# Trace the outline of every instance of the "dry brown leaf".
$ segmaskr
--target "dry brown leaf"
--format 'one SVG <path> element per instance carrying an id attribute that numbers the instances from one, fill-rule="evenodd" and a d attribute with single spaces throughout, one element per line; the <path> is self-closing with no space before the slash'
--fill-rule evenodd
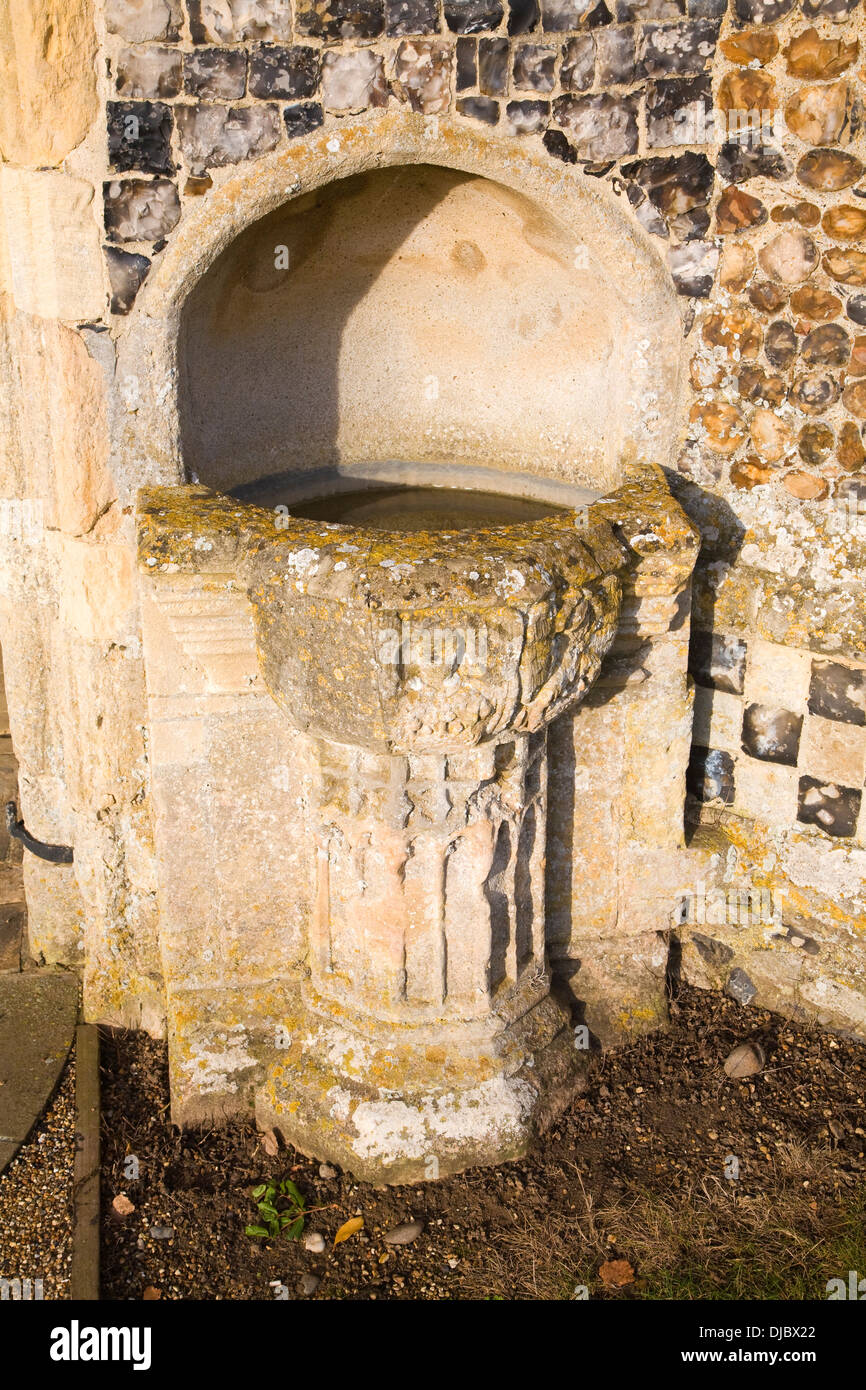
<path id="1" fill-rule="evenodd" d="M 634 1268 L 627 1260 L 622 1259 L 611 1261 L 607 1261 L 600 1266 L 599 1276 L 606 1287 L 617 1288 L 623 1287 L 634 1282 Z"/>
<path id="2" fill-rule="evenodd" d="M 162 1299 L 162 1294 L 161 1290 L 153 1286 L 149 1285 L 143 1289 L 142 1299 L 145 1301 L 156 1301 Z"/>
<path id="3" fill-rule="evenodd" d="M 363 1217 L 357 1216 L 351 1218 L 341 1225 L 336 1234 L 333 1242 L 334 1246 L 338 1245 L 348 1239 L 362 1229 L 364 1225 L 364 1221 Z"/>

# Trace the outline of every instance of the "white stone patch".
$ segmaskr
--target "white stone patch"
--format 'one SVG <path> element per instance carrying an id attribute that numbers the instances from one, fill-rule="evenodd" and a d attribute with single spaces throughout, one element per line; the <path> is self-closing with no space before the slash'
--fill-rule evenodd
<path id="1" fill-rule="evenodd" d="M 241 1023 L 228 1028 L 226 1035 L 219 1034 L 211 1046 L 202 1046 L 191 1049 L 192 1055 L 181 1064 L 181 1068 L 201 1094 L 226 1091 L 234 1093 L 239 1085 L 230 1074 L 254 1067 L 257 1061 L 247 1049 L 246 1031 Z M 222 1050 L 216 1046 L 224 1037 L 225 1041 Z"/>
<path id="2" fill-rule="evenodd" d="M 298 575 L 302 576 L 317 573 L 319 566 L 319 555 L 317 551 L 308 547 L 290 552 L 286 559 L 286 565 Z"/>
<path id="3" fill-rule="evenodd" d="M 477 1140 L 489 1141 L 494 1138 L 504 1146 L 521 1139 L 536 1096 L 534 1088 L 524 1081 L 498 1077 L 467 1090 L 424 1100 L 415 1106 L 400 1100 L 361 1101 L 350 1117 L 358 1137 L 352 1147 L 361 1157 L 378 1159 L 386 1164 L 405 1159 L 419 1159 L 428 1154 L 436 1141 L 462 1145 Z M 345 1092 L 341 1092 L 332 1110 L 336 1117 L 345 1120 Z M 343 1112 L 337 1116 L 337 1103 Z"/>

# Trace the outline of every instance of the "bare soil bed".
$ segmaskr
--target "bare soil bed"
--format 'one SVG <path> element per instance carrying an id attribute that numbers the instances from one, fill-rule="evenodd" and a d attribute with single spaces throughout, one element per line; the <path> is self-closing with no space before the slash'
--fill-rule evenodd
<path id="1" fill-rule="evenodd" d="M 682 987 L 672 1005 L 672 1028 L 595 1062 L 588 1089 L 526 1159 L 432 1183 L 376 1191 L 288 1149 L 269 1157 L 253 1124 L 183 1134 L 170 1123 L 165 1045 L 139 1033 L 103 1032 L 103 1297 L 118 1299 L 270 1299 L 277 1296 L 362 1300 L 641 1298 L 647 1299 L 826 1298 L 826 1281 L 866 1267 L 866 1046 L 738 1004 L 729 999 Z M 250 1192 L 257 1183 L 289 1176 L 305 1198 L 308 1214 L 302 1238 L 263 1241 L 244 1234 L 258 1214 Z M 758 1041 L 767 1059 L 762 1072 L 742 1081 L 727 1078 L 722 1063 L 737 1043 Z M 407 1220 L 424 1222 L 421 1234 L 407 1246 L 386 1244 L 385 1234 Z M 333 1238 L 345 1221 L 361 1215 L 364 1227 L 335 1246 Z M 322 1254 L 306 1250 L 303 1239 L 318 1232 L 325 1240 Z M 123 1217 L 111 1205 L 122 1193 L 135 1208 Z M 130 1154 L 138 1158 L 138 1179 L 128 1178 Z"/>

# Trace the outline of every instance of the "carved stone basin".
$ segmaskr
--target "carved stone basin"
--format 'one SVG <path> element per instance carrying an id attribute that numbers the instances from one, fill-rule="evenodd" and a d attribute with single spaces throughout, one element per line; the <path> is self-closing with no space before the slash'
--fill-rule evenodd
<path id="1" fill-rule="evenodd" d="M 197 585 L 189 605 L 246 601 L 252 614 L 259 671 L 276 705 L 307 741 L 312 774 L 306 821 L 314 865 L 301 996 L 292 1002 L 291 1042 L 272 1064 L 257 1094 L 257 1118 L 303 1150 L 373 1181 L 406 1182 L 516 1155 L 580 1086 L 587 1055 L 575 1048 L 568 1009 L 551 995 L 545 938 L 547 781 L 547 725 L 586 696 L 617 633 L 639 630 L 634 614 L 648 602 L 650 620 L 665 626 L 692 564 L 677 511 L 658 473 L 648 469 L 645 480 L 608 499 L 527 522 L 479 530 L 399 532 L 285 516 L 196 487 L 149 489 L 140 494 L 140 563 L 155 585 Z M 645 564 L 642 596 L 636 594 L 633 568 L 639 552 Z"/>

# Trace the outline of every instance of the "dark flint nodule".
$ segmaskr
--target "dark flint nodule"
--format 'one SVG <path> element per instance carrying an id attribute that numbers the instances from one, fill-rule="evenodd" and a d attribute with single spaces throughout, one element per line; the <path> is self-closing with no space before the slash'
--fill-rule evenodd
<path id="1" fill-rule="evenodd" d="M 643 30 L 639 52 L 646 75 L 650 77 L 681 76 L 696 76 L 704 71 L 713 56 L 719 31 L 719 22 L 708 20 L 694 20 L 676 24 L 646 25 Z"/>
<path id="2" fill-rule="evenodd" d="M 746 141 L 731 141 L 723 145 L 719 151 L 716 167 L 721 178 L 728 183 L 741 183 L 755 177 L 763 177 L 780 181 L 791 177 L 792 168 L 781 151 L 768 144 L 757 145 Z"/>
<path id="3" fill-rule="evenodd" d="M 850 838 L 855 834 L 862 796 L 860 790 L 825 781 L 808 776 L 804 776 L 799 779 L 798 821 L 818 826 L 830 835 L 841 838 Z"/>
<path id="4" fill-rule="evenodd" d="M 754 758 L 790 766 L 796 766 L 804 717 L 785 709 L 753 703 L 747 705 L 744 712 L 742 731 L 742 749 Z"/>
<path id="5" fill-rule="evenodd" d="M 692 18 L 722 19 L 728 9 L 729 0 L 689 0 L 688 7 L 688 15 Z"/>
<path id="6" fill-rule="evenodd" d="M 815 18 L 822 17 L 837 21 L 843 20 L 856 9 L 861 0 L 802 0 L 802 11 L 807 18 Z"/>
<path id="7" fill-rule="evenodd" d="M 502 95 L 507 91 L 510 48 L 507 38 L 495 38 L 493 39 L 479 39 L 478 44 L 478 82 L 480 90 L 485 94 L 491 96 Z"/>
<path id="8" fill-rule="evenodd" d="M 728 964 L 734 958 L 734 952 L 732 948 L 721 942 L 700 932 L 691 932 L 690 936 L 703 960 L 708 964 L 718 967 Z"/>
<path id="9" fill-rule="evenodd" d="M 118 315 L 124 315 L 129 313 L 134 304 L 135 298 L 151 267 L 151 261 L 145 256 L 135 253 L 126 252 L 117 247 L 105 246 L 103 249 L 105 253 L 111 290 L 110 313 Z"/>
<path id="10" fill-rule="evenodd" d="M 712 89 L 710 75 L 703 75 L 697 78 L 660 80 L 649 84 L 647 90 L 647 127 L 649 143 L 655 146 L 702 143 L 708 138 L 709 114 L 712 110 Z M 698 138 L 702 112 L 706 139 Z M 601 64 L 599 60 L 599 71 L 601 75 Z"/>
<path id="11" fill-rule="evenodd" d="M 727 805 L 734 801 L 734 765 L 732 756 L 725 751 L 697 746 L 693 746 L 687 771 L 687 788 L 691 796 L 702 802 L 721 800 Z"/>
<path id="12" fill-rule="evenodd" d="M 465 37 L 457 39 L 456 48 L 456 83 L 458 91 L 474 87 L 477 82 L 477 74 L 476 39 Z"/>
<path id="13" fill-rule="evenodd" d="M 532 31 L 540 22 L 540 11 L 538 0 L 509 0 L 508 35 L 513 36 L 521 35 Z"/>
<path id="14" fill-rule="evenodd" d="M 644 75 L 642 65 L 637 64 L 634 30 L 626 28 L 606 28 L 598 30 L 595 37 L 598 60 L 598 80 L 601 85 L 624 85 L 629 84 Z"/>
<path id="15" fill-rule="evenodd" d="M 856 670 L 831 660 L 815 659 L 812 663 L 808 708 L 811 713 L 833 720 L 861 726 L 866 725 L 866 670 Z"/>
<path id="16" fill-rule="evenodd" d="M 247 56 L 245 50 L 211 48 L 197 50 L 184 56 L 184 88 L 187 93 L 215 100 L 236 100 L 244 96 L 246 85 L 246 74 Z"/>
<path id="17" fill-rule="evenodd" d="M 180 94 L 182 79 L 182 54 L 174 49 L 151 46 L 143 52 L 134 48 L 126 49 L 119 55 L 116 66 L 116 91 L 120 96 L 130 99 L 147 99 L 170 98 Z"/>
<path id="18" fill-rule="evenodd" d="M 546 93 L 551 91 L 555 83 L 554 68 L 557 50 L 545 46 L 531 45 L 522 45 L 516 50 L 513 67 L 513 79 L 516 87 Z"/>
<path id="19" fill-rule="evenodd" d="M 801 351 L 802 358 L 811 364 L 819 364 L 829 366 L 843 366 L 847 364 L 851 351 L 851 341 L 845 329 L 836 324 L 826 324 L 813 329 L 804 341 Z"/>
<path id="20" fill-rule="evenodd" d="M 107 106 L 108 116 L 108 144 L 111 167 L 119 172 L 136 171 L 158 174 L 170 174 L 175 171 L 171 152 L 172 112 L 170 106 L 157 102 L 109 102 Z"/>
<path id="21" fill-rule="evenodd" d="M 527 100 L 525 101 L 510 101 L 506 107 L 506 116 L 509 126 L 514 134 L 528 134 L 535 133 L 545 127 L 548 122 L 550 114 L 550 103 L 537 100 Z"/>
<path id="22" fill-rule="evenodd" d="M 735 0 L 735 17 L 744 24 L 762 25 L 775 23 L 786 15 L 793 9 L 795 0 Z"/>
<path id="23" fill-rule="evenodd" d="M 386 22 L 386 33 L 391 36 L 407 36 L 436 33 L 438 29 L 438 7 L 437 0 L 386 0 L 385 10 Z"/>
<path id="24" fill-rule="evenodd" d="M 714 180 L 714 169 L 705 155 L 691 151 L 681 156 L 668 156 L 637 161 L 622 168 L 623 177 L 635 181 L 646 190 L 655 207 L 663 213 L 673 214 L 706 204 L 709 200 Z"/>
<path id="25" fill-rule="evenodd" d="M 457 103 L 457 110 L 459 114 L 482 122 L 491 125 L 495 125 L 499 117 L 499 103 L 494 100 L 483 97 L 460 98 Z"/>
<path id="26" fill-rule="evenodd" d="M 783 369 L 787 368 L 797 355 L 797 337 L 793 328 L 787 321 L 777 320 L 768 327 L 765 339 L 764 351 L 767 358 L 773 366 Z"/>
<path id="27" fill-rule="evenodd" d="M 860 326 L 866 326 L 866 294 L 857 294 L 848 299 L 846 306 L 846 313 L 847 317 Z"/>
<path id="28" fill-rule="evenodd" d="M 685 0 L 617 0 L 616 9 L 616 17 L 619 22 L 624 23 L 636 21 L 656 21 L 675 20 L 686 14 Z"/>
<path id="29" fill-rule="evenodd" d="M 790 392 L 790 398 L 802 409 L 812 414 L 821 414 L 837 401 L 842 393 L 842 384 L 827 371 L 815 371 L 805 374 L 796 380 Z"/>
<path id="30" fill-rule="evenodd" d="M 707 207 L 701 207 L 688 210 L 669 219 L 669 229 L 672 237 L 679 242 L 688 242 L 703 238 L 709 229 L 710 215 Z"/>
<path id="31" fill-rule="evenodd" d="M 496 0 L 445 0 L 444 13 L 447 26 L 452 32 L 463 34 L 475 33 L 498 28 L 504 13 L 502 5 Z"/>
<path id="32" fill-rule="evenodd" d="M 577 164 L 577 153 L 563 132 L 559 130 L 547 130 L 544 135 L 542 141 L 544 147 L 551 156 L 569 164 Z"/>
<path id="33" fill-rule="evenodd" d="M 735 694 L 743 693 L 747 644 L 743 639 L 694 628 L 692 633 L 689 656 L 689 669 L 698 683 L 711 688 Z"/>
<path id="34" fill-rule="evenodd" d="M 541 0 L 541 11 L 542 29 L 546 33 L 572 32 L 586 27 L 591 11 L 591 0 Z"/>
<path id="35" fill-rule="evenodd" d="M 745 971 L 738 967 L 731 971 L 725 986 L 725 992 L 739 1004 L 746 1006 L 757 996 L 757 988 Z"/>
<path id="36" fill-rule="evenodd" d="M 302 10 L 298 13 L 296 23 L 298 32 L 305 35 L 332 40 L 373 38 L 381 35 L 385 27 L 384 10 L 384 0 L 326 0 L 325 4 Z"/>
<path id="37" fill-rule="evenodd" d="M 253 51 L 250 58 L 249 88 L 252 96 L 267 98 L 299 98 L 310 97 L 315 94 L 320 78 L 320 56 L 317 50 L 309 46 L 282 47 L 269 45 L 263 45 Z"/>
<path id="38" fill-rule="evenodd" d="M 593 85 L 595 69 L 595 40 L 592 34 L 582 34 L 570 39 L 563 47 L 560 80 L 563 91 L 586 91 Z"/>
<path id="39" fill-rule="evenodd" d="M 317 103 L 302 103 L 285 107 L 283 115 L 287 134 L 290 138 L 302 136 L 322 126 L 324 121 L 324 114 L 322 106 Z"/>

